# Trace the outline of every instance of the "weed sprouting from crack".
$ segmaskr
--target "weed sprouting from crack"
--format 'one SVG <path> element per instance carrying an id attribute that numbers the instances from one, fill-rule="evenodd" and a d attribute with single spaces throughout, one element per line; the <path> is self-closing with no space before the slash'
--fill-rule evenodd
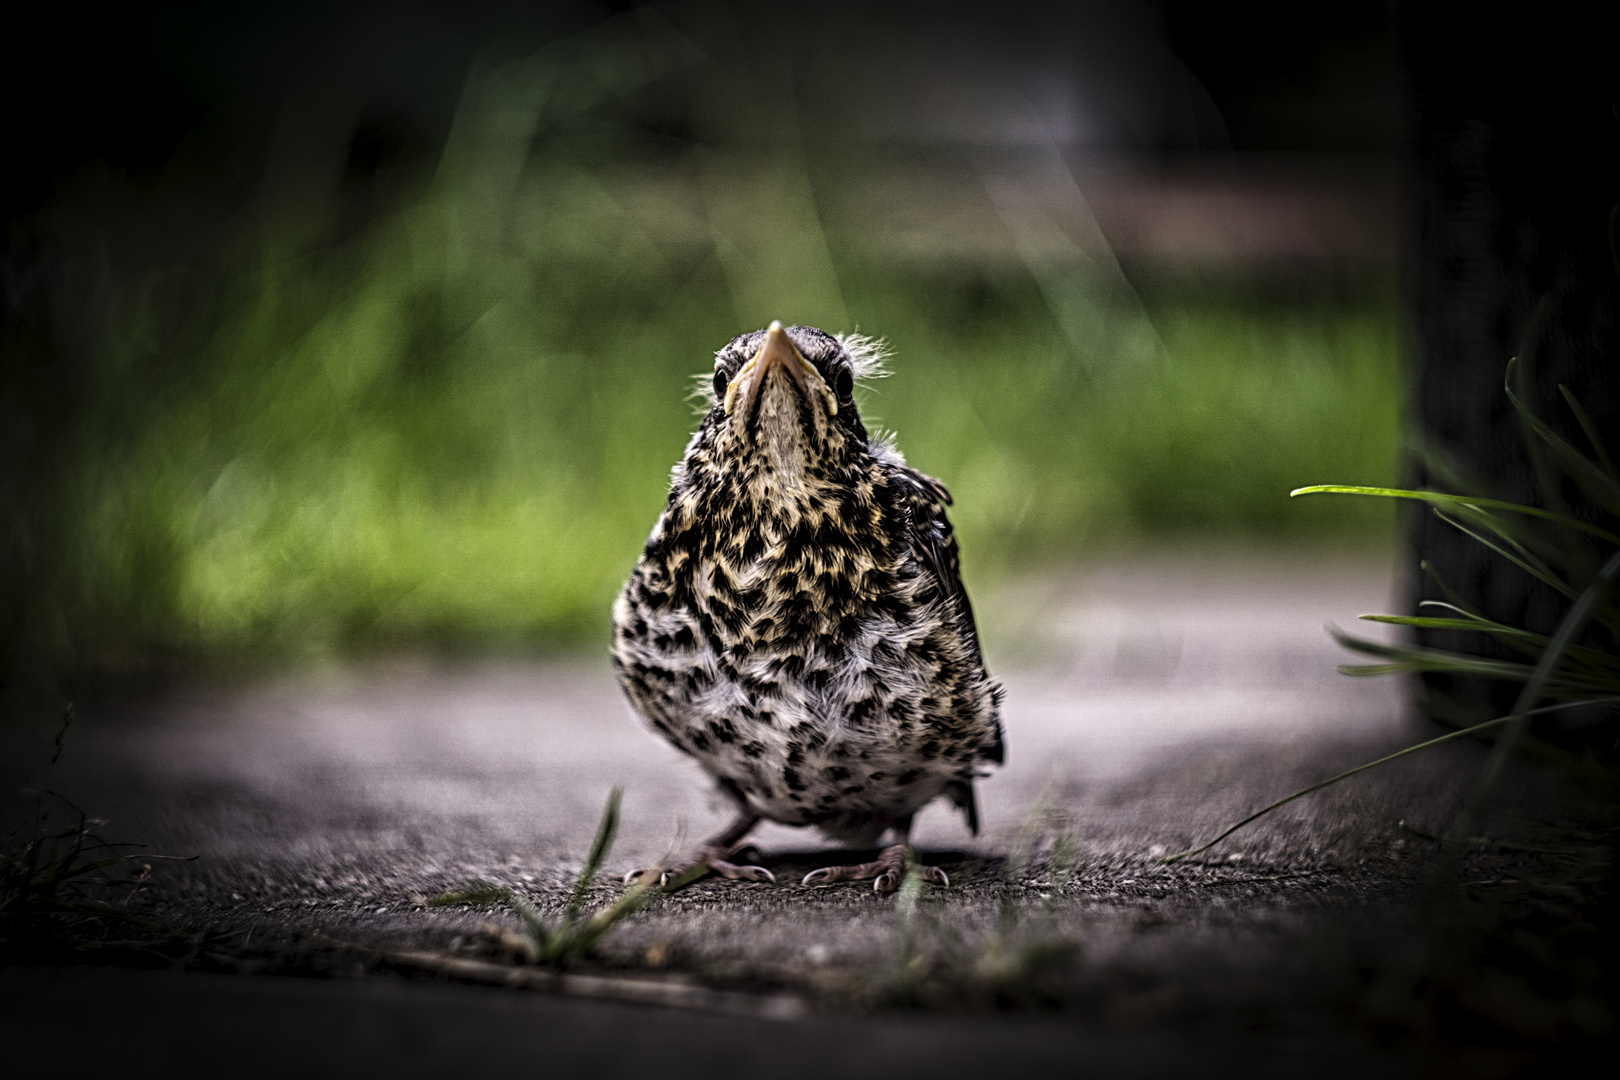
<path id="1" fill-rule="evenodd" d="M 622 786 L 612 788 L 589 853 L 559 921 L 551 923 L 526 897 L 509 888 L 496 886 L 476 886 L 435 897 L 428 902 L 431 907 L 471 904 L 503 903 L 511 907 L 522 922 L 524 933 L 515 939 L 520 951 L 529 963 L 563 968 L 589 955 L 599 940 L 617 923 L 637 912 L 666 891 L 655 882 L 628 887 L 613 903 L 587 916 L 584 911 L 590 888 L 611 850 L 618 827 Z M 668 891 L 682 886 L 699 876 L 694 870 L 669 883 Z"/>

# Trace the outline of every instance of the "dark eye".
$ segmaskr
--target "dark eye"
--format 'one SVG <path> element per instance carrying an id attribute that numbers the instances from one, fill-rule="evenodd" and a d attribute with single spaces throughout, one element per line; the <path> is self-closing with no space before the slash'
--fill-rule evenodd
<path id="1" fill-rule="evenodd" d="M 729 381 L 724 369 L 717 369 L 714 375 L 713 384 L 714 392 L 716 399 L 723 398 Z"/>
<path id="2" fill-rule="evenodd" d="M 853 387 L 853 379 L 849 368 L 841 368 L 835 377 L 834 388 L 838 397 L 846 399 L 850 397 Z"/>

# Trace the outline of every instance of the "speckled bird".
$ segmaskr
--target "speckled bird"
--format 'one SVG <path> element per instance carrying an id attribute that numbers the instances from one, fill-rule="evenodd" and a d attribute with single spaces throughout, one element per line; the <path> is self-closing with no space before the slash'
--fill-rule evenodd
<path id="1" fill-rule="evenodd" d="M 803 884 L 872 879 L 878 892 L 897 888 L 912 857 L 907 841 L 914 814 L 943 795 L 979 830 L 973 783 L 985 763 L 1003 761 L 999 687 L 986 672 L 946 510 L 952 499 L 942 483 L 908 466 L 890 439 L 869 435 L 852 396 L 857 380 L 878 373 L 880 352 L 870 339 L 772 323 L 768 329 L 738 336 L 715 355 L 712 403 L 673 473 L 669 499 L 614 610 L 613 665 L 629 700 L 645 722 L 705 768 L 737 810 L 731 825 L 699 847 L 695 861 L 726 877 L 775 882 L 767 869 L 732 861 L 758 820 L 813 827 L 846 846 L 871 848 L 891 834 L 876 861 L 815 869 Z M 660 867 L 631 873 L 670 876 L 685 868 Z M 928 879 L 947 882 L 939 868 L 923 867 Z"/>

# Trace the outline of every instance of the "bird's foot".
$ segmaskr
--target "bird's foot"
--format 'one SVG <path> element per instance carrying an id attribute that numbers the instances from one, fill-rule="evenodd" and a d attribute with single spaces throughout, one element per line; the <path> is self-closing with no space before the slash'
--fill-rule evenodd
<path id="1" fill-rule="evenodd" d="M 774 875 L 764 867 L 729 861 L 744 854 L 759 858 L 758 850 L 751 845 L 734 851 L 712 845 L 705 845 L 699 848 L 696 859 L 684 866 L 672 867 L 662 866 L 638 869 L 630 872 L 624 878 L 625 884 L 640 884 L 656 878 L 661 888 L 672 889 L 694 881 L 712 871 L 727 879 L 757 881 L 775 884 Z"/>
<path id="2" fill-rule="evenodd" d="M 874 879 L 873 891 L 884 893 L 896 891 L 905 875 L 908 864 L 915 865 L 925 880 L 938 886 L 949 886 L 949 878 L 939 867 L 918 865 L 908 844 L 896 844 L 883 849 L 877 860 L 863 864 L 827 867 L 815 870 L 806 875 L 801 884 L 805 886 L 830 884 L 834 882 Z"/>

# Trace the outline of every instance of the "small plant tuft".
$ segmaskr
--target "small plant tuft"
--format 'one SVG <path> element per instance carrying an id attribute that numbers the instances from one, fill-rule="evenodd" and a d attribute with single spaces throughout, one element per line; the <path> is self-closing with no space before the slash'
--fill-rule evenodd
<path id="1" fill-rule="evenodd" d="M 428 906 L 441 907 L 464 904 L 504 903 L 512 908 L 523 924 L 522 951 L 528 963 L 563 968 L 588 956 L 598 941 L 617 923 L 640 910 L 664 891 L 654 882 L 634 885 L 625 890 L 612 904 L 586 917 L 583 910 L 591 887 L 611 851 L 618 825 L 622 786 L 615 786 L 611 791 L 585 863 L 569 897 L 561 920 L 550 923 L 530 900 L 508 887 L 477 885 L 429 899 Z M 670 884 L 671 890 L 686 884 L 698 875 L 688 874 Z"/>
<path id="2" fill-rule="evenodd" d="M 1470 653 L 1369 640 L 1328 627 L 1336 642 L 1379 662 L 1340 666 L 1342 674 L 1358 676 L 1432 672 L 1523 684 L 1512 709 L 1502 716 L 1466 723 L 1452 731 L 1296 791 L 1233 824 L 1205 843 L 1164 859 L 1169 864 L 1202 853 L 1245 826 L 1288 803 L 1370 769 L 1445 742 L 1472 737 L 1494 740 L 1495 746 L 1468 801 L 1444 840 L 1465 843 L 1511 756 L 1536 744 L 1531 728 L 1533 719 L 1575 709 L 1597 712 L 1598 749 L 1613 754 L 1620 741 L 1620 606 L 1613 587 L 1620 574 L 1620 534 L 1571 514 L 1561 494 L 1566 479 L 1591 504 L 1620 519 L 1620 474 L 1590 419 L 1568 387 L 1560 385 L 1561 395 L 1590 443 L 1592 458 L 1573 446 L 1537 415 L 1513 389 L 1517 360 L 1508 364 L 1503 388 L 1526 433 L 1526 445 L 1547 506 L 1540 507 L 1476 495 L 1377 487 L 1319 485 L 1296 489 L 1291 495 L 1344 494 L 1421 501 L 1439 518 L 1570 601 L 1552 636 L 1492 620 L 1452 589 L 1427 560 L 1419 565 L 1447 599 L 1423 601 L 1417 616 L 1363 615 L 1365 621 L 1426 629 L 1484 634 L 1525 658 L 1517 661 Z"/>
<path id="3" fill-rule="evenodd" d="M 141 844 L 107 841 L 93 830 L 107 822 L 90 817 L 63 796 L 42 788 L 24 791 L 34 797 L 31 812 L 10 833 L 0 851 L 0 954 L 14 954 L 24 949 L 36 952 L 53 947 L 90 948 L 104 941 L 109 924 L 139 928 L 147 938 L 162 932 L 162 928 L 126 910 L 123 905 L 149 881 L 153 861 L 190 861 L 197 856 L 169 856 L 140 851 Z M 62 717 L 49 765 L 56 765 L 74 714 L 70 705 Z M 67 824 L 53 824 L 53 816 L 66 809 Z"/>

